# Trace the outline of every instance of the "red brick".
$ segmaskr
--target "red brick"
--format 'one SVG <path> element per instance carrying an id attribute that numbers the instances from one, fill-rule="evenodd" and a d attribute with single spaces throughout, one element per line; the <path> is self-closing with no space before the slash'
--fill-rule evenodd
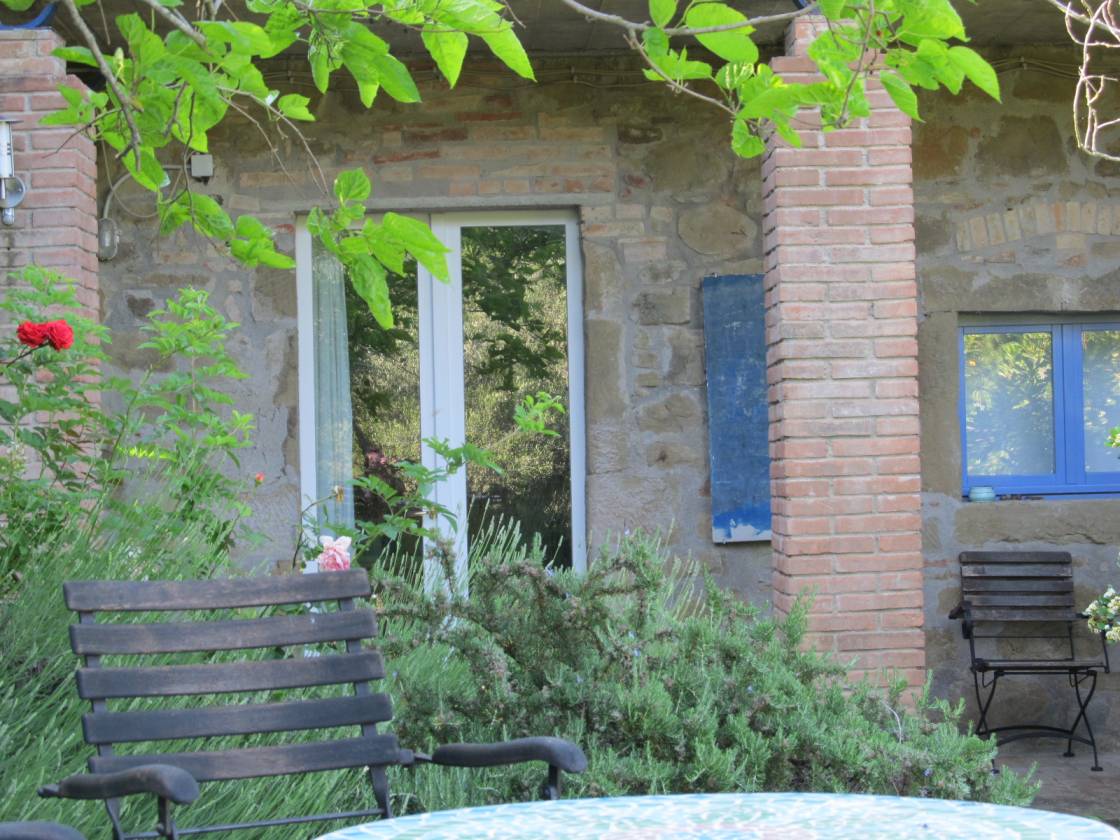
<path id="1" fill-rule="evenodd" d="M 917 513 L 909 512 L 899 512 L 897 513 L 880 513 L 864 515 L 850 515 L 838 516 L 835 521 L 835 533 L 840 534 L 850 534 L 861 533 L 880 534 L 884 532 L 917 531 L 921 526 L 921 518 Z M 900 548 L 894 550 L 904 550 Z"/>
<path id="2" fill-rule="evenodd" d="M 874 341 L 874 354 L 880 358 L 889 357 L 917 356 L 918 348 L 916 338 L 883 338 Z"/>
<path id="3" fill-rule="evenodd" d="M 896 145 L 909 146 L 911 141 L 911 130 L 907 128 L 886 128 L 882 129 L 854 128 L 839 129 L 825 134 L 825 143 L 828 148 L 864 148 L 878 146 L 892 146 Z"/>
<path id="4" fill-rule="evenodd" d="M 815 615 L 810 617 L 808 625 L 810 632 L 865 631 L 870 631 L 877 627 L 878 617 L 873 613 L 842 613 L 836 614 Z"/>
<path id="5" fill-rule="evenodd" d="M 855 593 L 838 595 L 836 599 L 837 608 L 841 611 L 847 612 L 872 611 L 921 607 L 923 600 L 920 590 L 904 591 L 880 592 L 872 591 L 860 594 Z"/>
<path id="6" fill-rule="evenodd" d="M 872 165 L 881 165 L 910 164 L 912 161 L 912 151 L 910 146 L 900 146 L 898 147 L 872 148 L 868 150 L 868 162 Z"/>
<path id="7" fill-rule="evenodd" d="M 908 207 L 913 207 L 913 193 L 912 188 L 905 186 L 884 186 L 868 189 L 868 203 L 874 207 L 897 205 Z"/>
<path id="8" fill-rule="evenodd" d="M 899 495 L 881 495 L 875 498 L 876 510 L 883 512 L 902 511 L 916 511 L 921 509 L 921 500 L 919 495 L 915 494 L 901 494 Z M 916 445 L 919 439 L 914 438 Z"/>
<path id="9" fill-rule="evenodd" d="M 775 203 L 777 207 L 835 206 L 863 204 L 864 200 L 863 191 L 858 189 L 824 188 L 787 188 L 775 192 Z"/>
<path id="10" fill-rule="evenodd" d="M 837 556 L 834 561 L 835 571 L 839 573 L 903 571 L 923 568 L 923 559 L 920 552 L 891 554 L 877 551 L 870 554 L 858 554 Z"/>
<path id="11" fill-rule="evenodd" d="M 881 166 L 877 167 L 864 167 L 848 169 L 833 169 L 825 172 L 825 185 L 830 187 L 839 186 L 867 185 L 908 184 L 912 182 L 912 174 L 909 166 L 898 166 L 894 167 Z"/>
<path id="12" fill-rule="evenodd" d="M 881 626 L 885 629 L 904 628 L 921 628 L 924 623 L 924 618 L 922 610 L 905 610 L 885 612 L 880 614 L 879 618 Z"/>
<path id="13" fill-rule="evenodd" d="M 892 631 L 873 633 L 848 633 L 838 636 L 838 646 L 840 650 L 867 650 L 904 649 L 908 648 L 919 649 L 924 646 L 924 636 L 919 630 L 897 630 Z"/>
<path id="14" fill-rule="evenodd" d="M 872 227 L 869 231 L 871 244 L 889 244 L 915 241 L 915 233 L 912 225 L 897 225 L 895 226 L 884 226 Z"/>
<path id="15" fill-rule="evenodd" d="M 898 437 L 848 438 L 833 439 L 829 444 L 832 454 L 838 456 L 857 456 L 911 454 L 919 452 L 919 439 L 915 436 Z"/>
<path id="16" fill-rule="evenodd" d="M 856 208 L 838 207 L 827 210 L 828 224 L 846 226 L 853 225 L 895 225 L 912 223 L 914 219 L 913 207 L 901 207 L 879 208 L 862 207 Z"/>

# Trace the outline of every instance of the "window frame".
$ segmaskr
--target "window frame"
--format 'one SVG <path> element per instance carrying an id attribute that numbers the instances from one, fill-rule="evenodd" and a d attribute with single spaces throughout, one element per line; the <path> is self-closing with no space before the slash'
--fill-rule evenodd
<path id="1" fill-rule="evenodd" d="M 964 319 L 958 331 L 958 411 L 961 453 L 962 496 L 967 498 L 972 487 L 992 486 L 997 496 L 1089 496 L 1120 493 L 1120 465 L 1116 471 L 1092 473 L 1085 470 L 1085 451 L 1082 335 L 1086 331 L 1120 331 L 1120 324 L 1115 315 L 1081 317 L 1037 316 Z M 969 334 L 1021 333 L 1045 332 L 1051 335 L 1054 468 L 1053 474 L 984 475 L 968 473 L 968 453 L 967 402 L 965 338 Z"/>
<path id="2" fill-rule="evenodd" d="M 568 208 L 497 211 L 450 211 L 411 215 L 426 222 L 448 249 L 449 284 L 440 282 L 421 266 L 417 266 L 419 338 L 421 375 L 421 437 L 465 439 L 465 402 L 463 372 L 461 233 L 462 228 L 501 226 L 556 226 L 564 228 L 567 289 L 568 396 L 571 489 L 571 541 L 573 570 L 586 572 L 587 562 L 585 367 L 584 348 L 583 270 L 578 211 Z M 316 483 L 315 385 L 314 370 L 315 339 L 312 306 L 312 239 L 304 217 L 297 218 L 295 244 L 296 254 L 299 430 L 301 507 L 314 500 Z M 467 499 L 466 473 L 462 470 L 435 489 L 436 501 L 449 509 L 465 511 Z M 465 583 L 467 550 L 467 528 L 448 534 L 457 547 L 457 570 Z M 438 456 L 426 445 L 421 446 L 421 460 L 429 468 L 437 465 Z"/>

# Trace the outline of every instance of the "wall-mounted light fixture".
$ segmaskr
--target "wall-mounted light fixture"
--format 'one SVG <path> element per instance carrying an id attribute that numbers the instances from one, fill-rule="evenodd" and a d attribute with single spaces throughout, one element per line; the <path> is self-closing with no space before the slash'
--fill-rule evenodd
<path id="1" fill-rule="evenodd" d="M 12 125 L 17 121 L 8 117 L 0 116 L 0 222 L 7 226 L 13 225 L 15 221 L 15 209 L 23 200 L 26 194 L 26 185 L 15 173 L 14 150 L 12 140 Z"/>

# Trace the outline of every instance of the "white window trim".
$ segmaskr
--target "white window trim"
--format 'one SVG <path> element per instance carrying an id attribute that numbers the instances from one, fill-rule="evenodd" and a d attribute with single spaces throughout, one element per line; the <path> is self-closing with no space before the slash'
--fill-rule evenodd
<path id="1" fill-rule="evenodd" d="M 567 298 L 568 395 L 571 489 L 571 552 L 574 571 L 585 572 L 587 565 L 585 366 L 583 308 L 583 274 L 578 215 L 575 210 L 549 210 L 454 212 L 432 214 L 427 220 L 436 234 L 450 249 L 448 256 L 450 284 L 442 283 L 421 267 L 418 271 L 418 304 L 421 375 L 421 437 L 447 438 L 455 445 L 465 439 L 462 306 L 436 304 L 461 302 L 460 232 L 463 227 L 496 226 L 561 226 L 565 227 Z M 316 500 L 314 329 L 312 305 L 312 238 L 303 217 L 297 219 L 295 240 L 297 297 L 299 430 L 301 509 Z M 465 471 L 436 488 L 436 501 L 459 514 L 461 525 L 455 539 L 458 575 L 465 575 L 467 551 L 464 513 L 467 499 Z M 441 413 L 434 408 L 437 391 L 449 397 L 456 410 Z M 422 460 L 426 466 L 436 467 L 436 454 L 423 445 Z M 442 312 L 441 322 L 435 323 L 435 313 Z"/>

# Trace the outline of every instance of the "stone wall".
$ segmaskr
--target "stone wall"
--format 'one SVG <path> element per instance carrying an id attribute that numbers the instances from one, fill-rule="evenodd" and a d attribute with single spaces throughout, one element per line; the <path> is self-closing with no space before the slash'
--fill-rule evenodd
<path id="1" fill-rule="evenodd" d="M 971 90 L 963 97 L 923 97 L 923 123 L 915 125 L 914 155 L 920 306 L 919 350 L 923 465 L 922 485 L 924 532 L 927 659 L 938 695 L 971 697 L 966 648 L 957 624 L 945 618 L 959 597 L 957 554 L 967 548 L 1067 549 L 1075 557 L 1078 605 L 1083 606 L 1108 583 L 1120 580 L 1116 559 L 1120 538 L 1120 500 L 1013 501 L 973 504 L 961 500 L 961 451 L 958 415 L 958 326 L 960 313 L 1120 313 L 1120 197 L 1120 167 L 1094 161 L 1075 151 L 1070 120 L 1073 81 L 1031 68 L 1030 58 L 1071 66 L 1076 55 L 1058 50 L 1014 52 L 1028 59 L 1027 68 L 1002 73 L 1003 106 Z M 1062 679 L 1048 679 L 1032 686 L 1019 681 L 1001 689 L 1009 711 L 1038 714 L 1060 725 L 1070 716 L 1072 692 Z M 1115 745 L 1120 711 L 1120 680 L 1105 676 L 1090 718 L 1097 732 Z"/>
<path id="2" fill-rule="evenodd" d="M 711 543 L 702 329 L 698 282 L 706 273 L 761 272 L 759 163 L 735 159 L 728 149 L 726 125 L 715 111 L 645 83 L 629 58 L 587 64 L 537 62 L 539 85 L 522 83 L 496 67 L 471 67 L 452 93 L 439 83 L 423 83 L 424 105 L 401 107 L 384 98 L 369 112 L 345 86 L 314 105 L 321 121 L 308 132 L 329 179 L 340 169 L 361 164 L 374 174 L 374 208 L 408 210 L 578 207 L 581 213 L 585 284 L 589 524 L 593 541 L 639 526 L 667 532 L 673 549 L 702 561 L 721 583 L 753 600 L 769 597 L 770 547 L 767 543 L 715 546 Z M 239 407 L 257 414 L 257 446 L 245 456 L 244 473 L 265 472 L 266 483 L 254 497 L 254 524 L 273 540 L 248 558 L 250 563 L 289 556 L 297 520 L 298 476 L 295 273 L 243 270 L 185 233 L 160 239 L 151 223 L 117 214 L 124 228 L 119 258 L 103 265 L 103 315 L 116 336 L 112 351 L 120 367 L 132 371 L 147 362 L 136 331 L 143 316 L 180 286 L 191 284 L 210 290 L 214 302 L 243 326 L 235 350 L 251 377 L 239 390 Z M 232 211 L 253 211 L 281 232 L 280 246 L 290 249 L 296 216 L 318 199 L 297 144 L 288 141 L 278 150 L 292 176 L 285 175 L 253 127 L 241 123 L 212 140 L 216 176 L 201 189 L 219 198 Z M 120 197 L 143 211 L 142 197 L 127 190 Z"/>

